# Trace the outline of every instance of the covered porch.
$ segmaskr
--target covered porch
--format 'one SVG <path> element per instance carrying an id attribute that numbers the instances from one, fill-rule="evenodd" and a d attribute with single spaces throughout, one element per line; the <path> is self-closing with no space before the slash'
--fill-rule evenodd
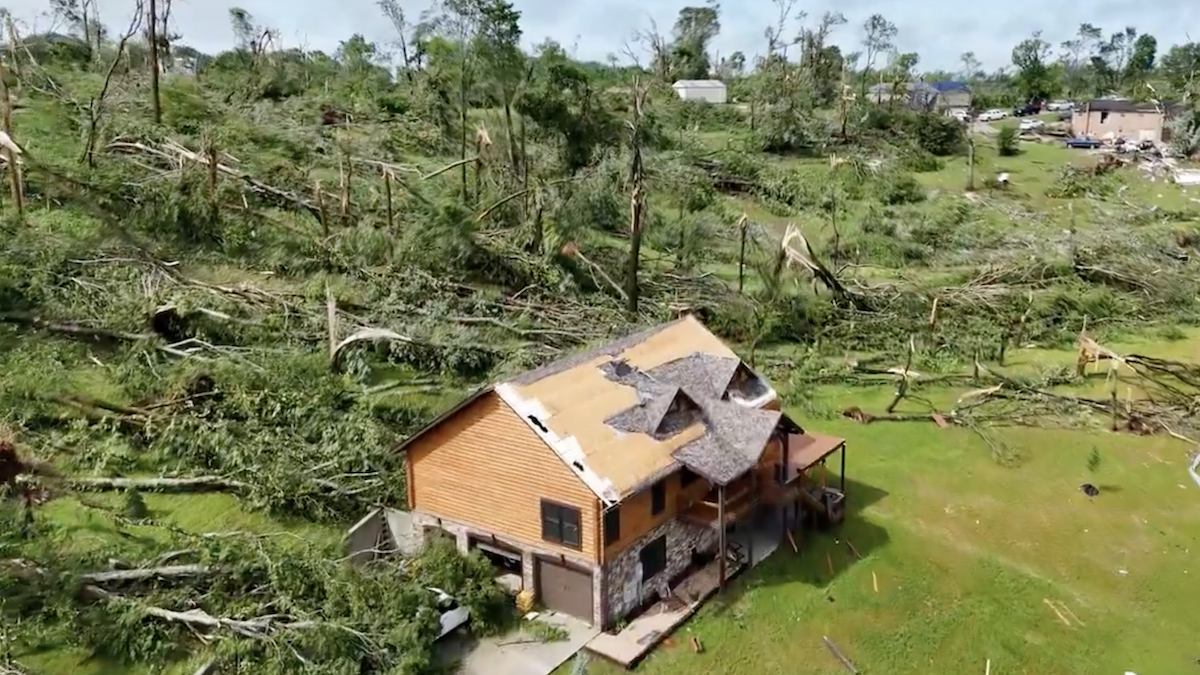
<path id="1" fill-rule="evenodd" d="M 809 517 L 813 525 L 840 523 L 845 514 L 845 439 L 807 433 L 784 415 L 771 443 L 755 466 L 725 484 L 715 483 L 703 498 L 682 511 L 679 516 L 695 524 L 716 529 L 718 536 L 716 561 L 719 570 L 716 576 L 720 588 L 724 587 L 728 567 L 754 567 L 777 550 L 786 536 L 795 544 L 792 534 Z M 837 487 L 829 486 L 828 461 L 836 453 L 841 453 Z"/>

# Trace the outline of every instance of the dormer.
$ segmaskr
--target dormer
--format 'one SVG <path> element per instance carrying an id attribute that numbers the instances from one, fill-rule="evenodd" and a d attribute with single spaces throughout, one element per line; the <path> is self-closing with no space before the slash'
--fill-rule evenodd
<path id="1" fill-rule="evenodd" d="M 700 421 L 703 414 L 701 409 L 697 402 L 680 388 L 675 394 L 655 430 L 654 436 L 660 438 L 668 438 Z"/>
<path id="2" fill-rule="evenodd" d="M 731 378 L 722 397 L 723 400 L 729 400 L 746 405 L 759 406 L 771 393 L 771 387 L 760 377 L 748 368 L 744 363 L 740 363 Z"/>

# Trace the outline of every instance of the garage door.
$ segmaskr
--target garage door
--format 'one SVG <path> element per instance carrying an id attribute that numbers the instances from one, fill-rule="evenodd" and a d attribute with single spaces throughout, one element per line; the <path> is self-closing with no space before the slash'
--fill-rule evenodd
<path id="1" fill-rule="evenodd" d="M 557 611 L 591 622 L 593 614 L 592 574 L 553 562 L 539 559 L 537 563 L 538 595 L 540 603 L 549 609 Z"/>
<path id="2" fill-rule="evenodd" d="M 495 554 L 511 558 L 519 562 L 522 557 L 520 550 L 514 548 L 488 538 L 473 537 L 469 537 L 469 548 L 473 549 L 478 548 L 484 551 Z"/>

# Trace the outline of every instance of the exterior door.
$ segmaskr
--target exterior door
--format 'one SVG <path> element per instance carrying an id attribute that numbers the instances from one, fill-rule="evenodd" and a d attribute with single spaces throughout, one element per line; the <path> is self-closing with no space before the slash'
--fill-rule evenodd
<path id="1" fill-rule="evenodd" d="M 539 559 L 537 563 L 538 596 L 542 604 L 549 609 L 567 614 L 591 623 L 593 616 L 593 590 L 591 573 L 553 562 Z"/>

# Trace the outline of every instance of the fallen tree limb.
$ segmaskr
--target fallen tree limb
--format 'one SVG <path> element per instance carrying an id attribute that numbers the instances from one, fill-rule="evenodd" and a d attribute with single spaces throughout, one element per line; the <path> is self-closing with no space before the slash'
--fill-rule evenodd
<path id="1" fill-rule="evenodd" d="M 249 484 L 218 476 L 204 476 L 184 478 L 139 478 L 117 477 L 90 477 L 68 476 L 61 479 L 77 489 L 106 490 L 141 490 L 155 492 L 236 492 L 250 489 Z"/>
<path id="2" fill-rule="evenodd" d="M 288 615 L 278 614 L 266 615 L 246 620 L 216 617 L 200 609 L 193 609 L 182 612 L 144 604 L 135 600 L 92 586 L 86 586 L 87 592 L 96 598 L 134 606 L 149 616 L 172 622 L 183 623 L 195 629 L 205 629 L 210 631 L 225 630 L 241 636 L 257 639 L 268 639 L 272 633 L 282 630 L 309 629 L 320 626 L 320 622 L 306 621 L 295 621 Z"/>
<path id="3" fill-rule="evenodd" d="M 100 585 L 112 583 L 122 583 L 155 579 L 171 579 L 204 576 L 214 573 L 211 567 L 203 565 L 173 565 L 147 568 L 98 572 L 80 575 L 79 579 L 82 583 L 90 585 Z"/>
<path id="4" fill-rule="evenodd" d="M 250 190 L 266 200 L 280 206 L 300 209 L 309 213 L 320 222 L 322 217 L 321 209 L 307 199 L 300 196 L 296 193 L 269 185 L 252 177 L 248 174 L 219 162 L 215 163 L 215 171 L 242 181 Z M 180 166 L 183 159 L 204 166 L 210 166 L 210 160 L 202 154 L 191 151 L 172 141 L 167 141 L 163 149 L 152 147 L 139 142 L 115 141 L 108 145 L 108 149 L 127 153 L 136 151 L 155 156 Z"/>
<path id="5" fill-rule="evenodd" d="M 135 341 L 155 338 L 153 334 L 130 333 L 68 323 L 60 323 L 44 319 L 32 314 L 20 312 L 2 312 L 0 316 L 0 322 L 15 324 L 35 329 L 80 337 L 86 337 L 98 340 Z"/>
<path id="6" fill-rule="evenodd" d="M 341 354 L 347 347 L 359 342 L 372 342 L 381 340 L 396 341 L 410 344 L 416 342 L 411 338 L 387 329 L 375 328 L 367 328 L 358 331 L 342 340 L 331 347 L 330 356 L 330 368 L 336 371 Z"/>

